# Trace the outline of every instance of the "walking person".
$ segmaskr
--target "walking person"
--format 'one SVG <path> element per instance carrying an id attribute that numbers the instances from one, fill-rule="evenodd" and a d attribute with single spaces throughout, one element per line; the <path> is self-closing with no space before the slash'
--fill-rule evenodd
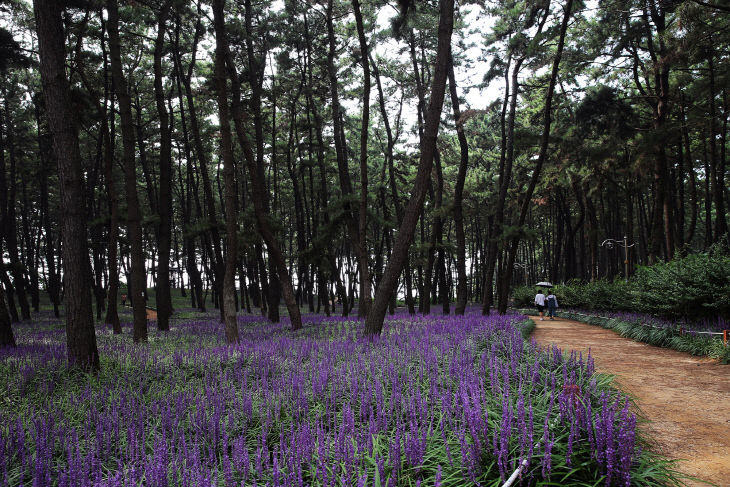
<path id="1" fill-rule="evenodd" d="M 552 292 L 546 297 L 547 301 L 548 315 L 550 320 L 554 320 L 555 313 L 558 307 L 558 302 L 556 297 Z"/>
<path id="2" fill-rule="evenodd" d="M 540 320 L 544 320 L 544 316 L 545 304 L 546 297 L 543 293 L 541 289 L 538 289 L 534 301 L 537 311 L 539 312 Z"/>

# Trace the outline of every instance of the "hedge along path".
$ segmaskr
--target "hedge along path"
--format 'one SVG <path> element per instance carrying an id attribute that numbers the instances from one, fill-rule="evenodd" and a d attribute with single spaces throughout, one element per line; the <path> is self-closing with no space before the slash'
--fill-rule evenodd
<path id="1" fill-rule="evenodd" d="M 610 330 L 570 320 L 560 319 L 540 321 L 535 317 L 531 317 L 537 325 L 531 336 L 541 345 L 553 344 L 565 350 L 590 351 L 598 371 L 615 375 L 617 386 L 635 398 L 640 411 L 650 422 L 641 426 L 646 435 L 657 444 L 657 451 L 672 459 L 682 460 L 677 465 L 677 469 L 693 477 L 722 486 L 730 485 L 730 371 L 730 367 L 710 358 L 699 358 L 683 353 L 630 340 Z M 698 481 L 687 481 L 690 486 L 708 485 Z"/>

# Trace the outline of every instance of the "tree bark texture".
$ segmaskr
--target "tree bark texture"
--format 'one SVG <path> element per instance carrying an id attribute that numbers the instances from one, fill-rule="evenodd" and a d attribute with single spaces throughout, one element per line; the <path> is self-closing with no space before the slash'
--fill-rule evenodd
<path id="1" fill-rule="evenodd" d="M 67 357 L 70 366 L 89 371 L 98 370 L 100 366 L 93 321 L 91 295 L 89 286 L 86 214 L 83 198 L 83 177 L 78 139 L 71 104 L 67 78 L 65 72 L 65 40 L 61 15 L 62 7 L 58 0 L 34 0 L 34 8 L 38 38 L 41 77 L 48 120 L 58 166 L 61 206 L 63 217 L 62 228 L 67 348 Z"/>
<path id="2" fill-rule="evenodd" d="M 228 48 L 228 42 L 226 36 L 224 13 L 225 0 L 214 0 L 213 5 L 215 36 L 216 40 L 215 59 L 215 78 L 220 126 L 220 148 L 223 165 L 226 230 L 226 245 L 225 268 L 222 297 L 225 311 L 225 331 L 227 343 L 237 343 L 239 339 L 235 299 L 235 274 L 237 255 L 237 238 L 235 177 L 229 109 L 226 70 L 226 55 Z"/>

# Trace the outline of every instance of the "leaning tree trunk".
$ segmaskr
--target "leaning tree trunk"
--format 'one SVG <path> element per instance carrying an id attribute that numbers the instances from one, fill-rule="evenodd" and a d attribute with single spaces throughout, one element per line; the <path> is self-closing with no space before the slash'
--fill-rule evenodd
<path id="1" fill-rule="evenodd" d="M 127 222 L 131 264 L 131 275 L 129 281 L 129 295 L 133 309 L 133 339 L 135 343 L 147 341 L 147 322 L 145 297 L 146 281 L 144 257 L 142 239 L 141 214 L 137 190 L 137 183 L 135 163 L 135 139 L 131 107 L 131 101 L 122 67 L 119 31 L 119 20 L 117 0 L 107 0 L 110 53 L 113 81 L 118 101 L 122 135 L 124 176 L 127 202 Z"/>
<path id="2" fill-rule="evenodd" d="M 382 279 L 376 290 L 375 298 L 365 323 L 365 335 L 379 335 L 382 330 L 383 322 L 391 296 L 395 289 L 407 255 L 424 201 L 432 168 L 440 119 L 444 98 L 453 25 L 454 0 L 439 0 L 439 11 L 438 44 L 430 103 L 426 116 L 426 121 L 422 141 L 421 153 L 418 170 L 409 202 L 406 208 L 393 249 Z"/>
<path id="3" fill-rule="evenodd" d="M 63 254 L 66 318 L 67 354 L 70 366 L 92 371 L 99 369 L 99 358 L 94 329 L 91 296 L 89 289 L 86 213 L 83 197 L 83 177 L 80 152 L 65 70 L 65 39 L 61 14 L 62 6 L 58 0 L 34 0 L 34 6 L 38 39 L 41 77 L 49 126 L 52 134 L 58 167 L 62 221 Z"/>
<path id="4" fill-rule="evenodd" d="M 223 295 L 226 342 L 231 343 L 237 343 L 239 339 L 235 299 L 235 274 L 237 254 L 237 239 L 235 177 L 227 88 L 226 69 L 225 65 L 226 61 L 227 44 L 224 15 L 224 6 L 225 0 L 213 0 L 214 23 L 216 44 L 215 53 L 215 82 L 217 97 L 221 139 L 220 144 L 221 156 L 223 160 L 224 190 L 226 230 L 226 245 L 225 268 L 223 286 Z"/>

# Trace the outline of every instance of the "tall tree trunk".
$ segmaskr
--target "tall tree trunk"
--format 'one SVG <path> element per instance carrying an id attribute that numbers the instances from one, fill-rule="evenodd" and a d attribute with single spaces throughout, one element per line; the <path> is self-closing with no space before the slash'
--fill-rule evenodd
<path id="1" fill-rule="evenodd" d="M 179 45 L 181 21 L 178 15 L 176 21 L 174 56 L 176 75 L 176 84 L 180 113 L 180 121 L 182 132 L 186 163 L 185 183 L 187 198 L 183 198 L 183 225 L 185 262 L 191 288 L 191 298 L 195 300 L 195 304 L 202 312 L 206 312 L 202 278 L 197 263 L 195 234 L 192 228 L 192 208 L 194 203 L 198 214 L 202 211 L 197 189 L 194 183 L 194 164 L 187 125 L 186 112 L 183 101 L 183 92 L 182 85 L 184 77 L 179 49 Z M 197 19 L 192 46 L 192 58 L 190 67 L 193 67 L 197 47 L 202 28 L 200 18 Z"/>
<path id="2" fill-rule="evenodd" d="M 2 242 L 6 231 L 8 207 L 8 201 L 7 180 L 5 158 L 5 150 L 3 133 L 4 119 L 2 110 L 0 108 L 0 256 L 2 253 Z M 14 301 L 14 290 L 11 282 L 7 274 L 5 265 L 0 258 L 0 279 L 7 292 L 7 308 L 10 315 L 11 322 L 15 322 L 19 321 L 19 316 Z"/>
<path id="3" fill-rule="evenodd" d="M 264 142 L 262 107 L 262 89 L 265 66 L 265 55 L 257 57 L 254 50 L 253 40 L 254 36 L 252 22 L 253 13 L 250 0 L 246 0 L 244 4 L 245 8 L 244 17 L 246 28 L 246 35 L 245 39 L 249 73 L 249 82 L 251 90 L 251 96 L 249 102 L 249 108 L 253 114 L 255 139 L 254 140 L 256 151 L 255 156 L 257 179 L 265 185 Z M 279 305 L 282 291 L 282 284 L 279 277 L 276 262 L 270 258 L 268 262 L 270 276 L 267 287 L 268 317 L 271 322 L 280 322 Z M 274 177 L 274 199 L 273 209 L 277 208 L 277 181 L 276 152 L 275 149 L 272 153 L 272 162 Z M 266 198 L 263 202 L 263 210 L 267 215 L 273 210 L 269 204 L 268 194 L 265 190 L 263 193 Z M 229 60 L 229 69 L 233 69 L 234 64 Z M 234 111 L 234 118 L 238 115 Z"/>
<path id="4" fill-rule="evenodd" d="M 235 187 L 235 176 L 227 89 L 226 60 L 228 45 L 225 28 L 224 9 L 225 0 L 213 0 L 214 23 L 216 44 L 215 53 L 215 83 L 216 87 L 221 138 L 220 147 L 223 164 L 225 210 L 226 214 L 226 247 L 225 272 L 223 286 L 223 298 L 225 313 L 225 331 L 227 343 L 237 343 L 239 339 L 235 299 L 235 273 L 237 257 L 237 219 Z"/>
<path id="5" fill-rule="evenodd" d="M 713 243 L 712 232 L 712 204 L 711 181 L 711 170 L 708 159 L 707 146 L 707 140 L 702 140 L 703 150 L 704 182 L 705 197 L 704 202 L 705 216 L 704 220 L 705 225 L 704 248 L 706 249 Z"/>
<path id="6" fill-rule="evenodd" d="M 49 125 L 53 139 L 59 175 L 61 210 L 64 216 L 62 226 L 64 276 L 66 315 L 67 357 L 70 366 L 92 371 L 99 369 L 99 358 L 94 329 L 91 296 L 89 287 L 86 215 L 83 199 L 83 177 L 80 152 L 65 70 L 65 40 L 62 21 L 62 5 L 56 0 L 34 0 L 34 8 L 38 38 L 41 77 Z"/>
<path id="7" fill-rule="evenodd" d="M 727 234 L 728 228 L 725 211 L 724 196 L 725 187 L 724 184 L 724 170 L 718 156 L 717 145 L 716 109 L 715 74 L 713 41 L 711 36 L 708 45 L 707 53 L 709 72 L 709 84 L 708 101 L 710 118 L 709 123 L 710 134 L 709 138 L 710 160 L 711 173 L 708 175 L 711 179 L 713 197 L 715 205 L 715 219 L 714 242 L 719 242 L 723 235 Z"/>
<path id="8" fill-rule="evenodd" d="M 421 152 L 418 170 L 409 202 L 405 210 L 402 222 L 381 282 L 376 290 L 375 298 L 365 323 L 365 335 L 379 335 L 382 330 L 383 322 L 392 293 L 395 292 L 399 276 L 402 270 L 422 208 L 431 173 L 445 91 L 453 25 L 454 0 L 439 0 L 439 11 L 438 44 L 430 103 L 426 115 L 426 121 L 421 142 Z"/>
<path id="9" fill-rule="evenodd" d="M 684 149 L 683 154 L 685 158 L 687 171 L 689 175 L 689 197 L 691 206 L 690 215 L 690 225 L 686 237 L 683 238 L 687 245 L 691 247 L 696 227 L 698 210 L 697 187 L 694 165 L 694 160 L 692 155 L 689 137 L 689 132 L 686 121 L 686 113 L 684 99 L 684 95 L 681 93 L 681 102 L 680 106 L 682 138 Z"/>
<path id="10" fill-rule="evenodd" d="M 159 180 L 159 202 L 158 206 L 159 216 L 158 243 L 159 259 L 156 296 L 157 308 L 157 325 L 159 330 L 168 331 L 170 327 L 169 322 L 172 311 L 170 284 L 170 260 L 172 221 L 172 181 L 171 137 L 168 113 L 165 104 L 165 96 L 162 79 L 162 61 L 167 21 L 171 4 L 169 0 L 164 2 L 158 15 L 158 29 L 154 47 L 154 89 L 159 120 L 160 141 Z"/>
<path id="11" fill-rule="evenodd" d="M 7 96 L 5 102 L 7 130 L 6 141 L 9 157 L 10 169 L 8 178 L 3 177 L 0 182 L 8 185 L 2 189 L 8 196 L 8 202 L 3 231 L 10 263 L 9 269 L 12 276 L 14 286 L 21 312 L 22 320 L 30 320 L 30 305 L 27 298 L 26 290 L 28 286 L 23 272 L 25 267 L 20 257 L 17 234 L 17 225 L 16 208 L 18 201 L 17 195 L 16 152 L 13 123 L 10 117 L 10 108 Z"/>
<path id="12" fill-rule="evenodd" d="M 457 291 L 455 315 L 463 315 L 467 302 L 466 246 L 463 219 L 463 192 L 468 166 L 469 153 L 467 140 L 464 132 L 460 109 L 452 58 L 449 60 L 449 80 L 450 94 L 460 151 L 460 162 L 454 192 L 453 210 L 455 227 L 457 264 Z"/>
<path id="13" fill-rule="evenodd" d="M 146 287 L 146 280 L 144 256 L 142 240 L 141 215 L 139 200 L 136 187 L 137 183 L 135 163 L 135 138 L 131 108 L 131 101 L 123 71 L 121 55 L 119 32 L 119 18 L 117 0 L 107 0 L 109 41 L 110 45 L 110 55 L 114 87 L 118 100 L 122 134 L 124 175 L 127 203 L 127 224 L 131 263 L 129 289 L 129 297 L 132 303 L 133 313 L 133 339 L 135 343 L 147 341 L 147 321 L 145 295 Z"/>
<path id="14" fill-rule="evenodd" d="M 271 264 L 275 269 L 290 318 L 292 330 L 299 330 L 302 326 L 301 313 L 295 299 L 291 278 L 287 268 L 285 258 L 270 226 L 267 208 L 268 200 L 263 181 L 260 176 L 253 150 L 246 134 L 245 119 L 241 98 L 240 79 L 232 59 L 230 52 L 225 44 L 226 63 L 232 88 L 232 109 L 237 138 L 244 154 L 244 159 L 248 169 L 255 215 L 258 230 L 267 247 Z M 278 306 L 278 302 L 268 304 L 271 306 Z"/>
<path id="15" fill-rule="evenodd" d="M 672 222 L 671 199 L 669 191 L 669 174 L 667 164 L 666 145 L 663 140 L 663 132 L 669 112 L 670 83 L 669 76 L 672 56 L 665 44 L 664 37 L 666 28 L 665 9 L 657 4 L 657 0 L 649 0 L 643 10 L 643 18 L 651 56 L 655 64 L 653 68 L 656 92 L 654 98 L 653 112 L 654 117 L 653 128 L 656 134 L 654 165 L 654 179 L 656 192 L 652 233 L 650 260 L 658 258 L 662 244 L 665 248 L 665 259 L 669 260 L 673 257 L 674 249 L 674 242 L 672 228 Z M 655 40 L 650 28 L 648 20 L 650 14 L 657 32 Z"/>
<path id="16" fill-rule="evenodd" d="M 386 160 L 388 167 L 389 184 L 398 225 L 402 222 L 403 214 L 403 208 L 400 199 L 397 185 L 395 177 L 393 148 L 395 143 L 390 123 L 386 109 L 384 96 L 378 66 L 371 58 L 371 62 L 378 92 L 380 112 L 385 126 L 387 139 L 386 154 Z M 412 287 L 412 280 L 410 262 L 406 257 L 404 267 L 403 274 L 405 282 L 405 302 L 410 314 L 415 314 L 415 310 L 413 298 L 411 293 Z"/>
<path id="17" fill-rule="evenodd" d="M 365 250 L 365 243 L 360 241 L 360 233 L 358 211 L 352 204 L 350 198 L 353 193 L 352 184 L 348 166 L 347 150 L 342 117 L 336 68 L 334 60 L 336 55 L 336 42 L 333 19 L 334 15 L 334 0 L 328 0 L 326 16 L 328 43 L 327 68 L 329 78 L 334 132 L 334 139 L 338 172 L 343 201 L 344 213 L 344 218 L 352 246 L 358 256 L 358 262 L 367 261 L 368 256 Z M 369 279 L 367 268 L 365 274 L 361 276 L 361 286 L 366 284 L 362 282 L 364 277 Z M 362 250 L 365 255 L 360 255 Z M 361 291 L 361 302 L 363 296 Z"/>
<path id="18" fill-rule="evenodd" d="M 104 323 L 111 324 L 114 334 L 121 334 L 122 330 L 118 314 L 117 301 L 119 282 L 118 246 L 119 236 L 119 204 L 113 170 L 114 161 L 113 138 L 113 131 L 109 127 L 109 116 L 106 112 L 106 100 L 100 114 L 102 118 L 102 132 L 104 136 L 104 176 L 110 215 L 108 235 L 107 261 L 108 275 L 107 309 Z M 102 37 L 102 47 L 104 59 L 105 101 L 108 96 L 108 67 L 105 43 Z M 103 20 L 103 15 L 100 11 L 100 17 L 102 21 L 102 36 L 105 29 L 105 24 Z"/>
<path id="19" fill-rule="evenodd" d="M 573 0 L 566 0 L 555 57 L 553 61 L 550 80 L 546 95 L 544 113 L 544 123 L 539 152 L 533 173 L 527 190 L 523 193 L 519 217 L 518 226 L 524 225 L 531 202 L 533 193 L 539 179 L 542 167 L 547 156 L 551 123 L 551 111 L 553 95 L 558 76 L 559 67 L 562 55 L 567 28 L 572 8 Z M 506 312 L 511 279 L 520 238 L 519 233 L 511 239 L 507 261 L 504 267 L 504 277 L 501 283 L 502 289 L 499 298 L 499 311 L 501 315 Z"/>
<path id="20" fill-rule="evenodd" d="M 35 108 L 36 121 L 38 128 L 38 141 L 40 153 L 41 170 L 39 172 L 39 183 L 41 222 L 44 236 L 44 253 L 47 269 L 47 291 L 53 307 L 55 318 L 60 318 L 60 277 L 56 267 L 54 241 L 54 233 L 52 229 L 48 193 L 48 174 L 52 166 L 53 152 L 51 135 L 43 130 L 39 104 L 36 99 Z M 4 172 L 4 163 L 0 163 L 0 171 Z M 3 149 L 0 142 L 0 151 Z"/>
<path id="21" fill-rule="evenodd" d="M 363 317 L 367 316 L 371 301 L 371 287 L 369 269 L 369 248 L 367 242 L 368 177 L 367 156 L 368 144 L 371 82 L 369 59 L 369 50 L 364 30 L 363 21 L 358 0 L 351 0 L 355 16 L 360 49 L 360 59 L 363 70 L 363 84 L 360 147 L 360 178 L 359 235 L 358 239 L 360 246 L 358 253 L 358 259 L 360 275 L 360 296 L 358 312 L 358 316 Z"/>
<path id="22" fill-rule="evenodd" d="M 501 141 L 500 166 L 498 182 L 499 191 L 493 224 L 489 228 L 488 235 L 489 241 L 487 246 L 486 263 L 482 301 L 482 314 L 488 314 L 493 300 L 493 280 L 498 254 L 498 242 L 501 238 L 504 219 L 504 209 L 508 190 L 511 179 L 512 166 L 514 153 L 514 133 L 517 99 L 519 92 L 519 81 L 518 76 L 524 57 L 518 58 L 512 68 L 511 82 L 508 75 L 512 60 L 510 56 L 505 71 L 505 97 L 503 101 L 501 117 L 501 128 L 502 134 Z M 506 116 L 508 101 L 509 99 L 509 115 Z"/>
<path id="23" fill-rule="evenodd" d="M 220 240 L 219 227 L 209 172 L 210 164 L 203 142 L 192 90 L 192 77 L 195 63 L 191 62 L 188 67 L 187 73 L 183 78 L 183 83 L 185 90 L 196 157 L 199 165 L 199 172 L 202 177 L 205 208 L 208 214 L 208 221 L 210 228 L 210 235 L 206 234 L 204 238 L 205 246 L 212 258 L 211 266 L 213 270 L 213 284 L 217 293 L 221 294 L 221 287 L 223 283 L 224 265 Z M 202 35 L 203 29 L 200 18 L 202 14 L 198 12 L 199 17 L 196 27 L 195 39 Z M 221 321 L 224 321 L 224 309 L 220 306 L 220 313 Z M 195 46 L 192 52 L 194 61 L 196 49 Z M 198 46 L 196 41 L 193 45 Z"/>

